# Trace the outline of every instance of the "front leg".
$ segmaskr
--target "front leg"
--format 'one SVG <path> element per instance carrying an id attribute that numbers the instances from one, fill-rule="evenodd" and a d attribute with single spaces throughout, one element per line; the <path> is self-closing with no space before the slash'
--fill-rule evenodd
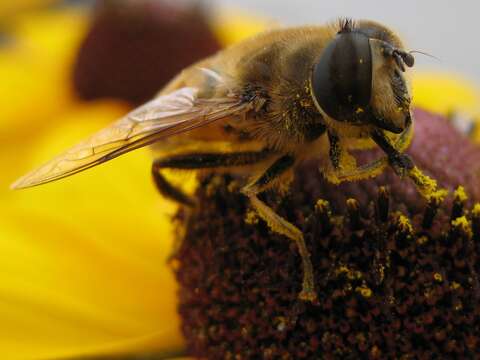
<path id="1" fill-rule="evenodd" d="M 299 295 L 300 299 L 313 302 L 317 299 L 314 284 L 314 280 L 313 267 L 310 258 L 310 254 L 306 246 L 302 232 L 294 225 L 274 212 L 271 208 L 258 198 L 256 195 L 265 189 L 287 171 L 291 169 L 295 162 L 295 158 L 291 155 L 284 155 L 275 161 L 259 178 L 248 184 L 241 190 L 249 199 L 252 205 L 259 215 L 274 232 L 281 234 L 296 242 L 302 260 L 303 270 L 303 277 L 302 290 Z"/>
<path id="2" fill-rule="evenodd" d="M 398 175 L 402 177 L 407 176 L 414 182 L 418 190 L 425 198 L 429 199 L 433 195 L 438 193 L 438 191 L 443 192 L 443 190 L 438 190 L 437 186 L 437 182 L 426 175 L 417 167 L 415 165 L 410 157 L 406 154 L 402 153 L 395 148 L 383 131 L 377 129 L 372 132 L 371 137 L 374 142 L 386 153 L 389 165 L 391 166 Z"/>
<path id="3" fill-rule="evenodd" d="M 338 136 L 338 135 L 331 131 L 328 131 L 329 147 L 329 158 L 333 167 L 335 171 L 339 171 L 340 165 L 340 160 L 342 155 L 342 151 L 340 145 L 340 140 Z"/>
<path id="4" fill-rule="evenodd" d="M 343 147 L 339 136 L 333 131 L 329 129 L 328 133 L 329 147 L 329 152 L 328 154 L 331 167 L 324 167 L 324 176 L 332 183 L 337 184 L 348 180 L 350 181 L 359 180 L 375 176 L 383 169 L 382 166 L 377 166 L 377 164 L 372 163 L 358 168 L 355 158 Z"/>
<path id="5" fill-rule="evenodd" d="M 339 182 L 348 181 L 355 181 L 362 180 L 374 177 L 380 174 L 389 164 L 389 160 L 388 156 L 384 156 L 380 158 L 371 162 L 354 168 L 347 171 L 338 171 L 337 176 Z M 400 135 L 392 146 L 398 153 L 403 153 L 407 149 L 411 142 L 413 132 L 412 131 L 412 124 L 410 123 Z"/>
<path id="6" fill-rule="evenodd" d="M 401 153 L 394 147 L 386 136 L 383 131 L 379 130 L 374 130 L 371 135 L 372 140 L 386 153 L 388 160 L 389 165 L 392 167 L 396 174 L 402 177 L 406 176 L 415 166 L 411 158 L 407 154 Z"/>

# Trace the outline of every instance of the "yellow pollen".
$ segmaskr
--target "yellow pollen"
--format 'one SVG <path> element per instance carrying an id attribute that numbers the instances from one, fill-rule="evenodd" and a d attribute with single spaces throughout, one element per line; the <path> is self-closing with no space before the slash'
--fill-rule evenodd
<path id="1" fill-rule="evenodd" d="M 372 290 L 368 287 L 365 285 L 361 285 L 363 286 L 356 287 L 356 289 L 355 290 L 363 296 L 363 297 L 368 298 L 372 296 Z"/>
<path id="2" fill-rule="evenodd" d="M 455 190 L 454 195 L 454 196 L 457 201 L 464 202 L 468 199 L 468 197 L 463 186 L 460 186 Z"/>
<path id="3" fill-rule="evenodd" d="M 347 276 L 350 280 L 356 280 L 361 278 L 362 277 L 362 273 L 359 271 L 352 271 L 348 273 Z"/>
<path id="4" fill-rule="evenodd" d="M 413 227 L 410 221 L 406 216 L 402 215 L 401 214 L 398 218 L 398 224 L 402 231 L 409 232 L 409 233 L 413 232 Z"/>
<path id="5" fill-rule="evenodd" d="M 448 194 L 447 190 L 443 189 L 442 189 L 432 193 L 429 199 L 432 200 L 436 200 L 436 203 L 439 204 L 445 200 L 445 198 Z"/>
<path id="6" fill-rule="evenodd" d="M 322 211 L 329 210 L 329 202 L 325 200 L 321 199 L 319 199 L 316 204 L 315 206 L 318 211 Z"/>
<path id="7" fill-rule="evenodd" d="M 381 355 L 381 352 L 379 348 L 377 347 L 379 346 L 374 345 L 371 350 L 371 352 L 370 352 L 373 357 L 377 357 Z"/>
<path id="8" fill-rule="evenodd" d="M 364 109 L 360 107 L 359 106 L 356 110 L 356 114 L 359 114 L 364 112 Z"/>
<path id="9" fill-rule="evenodd" d="M 352 198 L 348 198 L 346 202 L 348 206 L 356 206 L 357 202 L 356 200 Z"/>
<path id="10" fill-rule="evenodd" d="M 444 281 L 443 280 L 443 276 L 439 273 L 434 273 L 433 278 L 434 276 L 435 281 L 440 282 Z"/>
<path id="11" fill-rule="evenodd" d="M 459 229 L 469 237 L 469 238 L 473 236 L 473 233 L 471 228 L 470 223 L 466 217 L 467 216 L 462 216 L 455 219 L 451 221 L 452 226 Z"/>
<path id="12" fill-rule="evenodd" d="M 455 290 L 459 289 L 461 285 L 457 282 L 453 281 L 450 286 L 451 288 L 451 289 Z"/>
<path id="13" fill-rule="evenodd" d="M 258 217 L 255 211 L 250 210 L 250 211 L 247 212 L 245 218 L 245 223 L 248 224 L 252 225 L 258 223 Z"/>
<path id="14" fill-rule="evenodd" d="M 428 242 L 428 240 L 429 240 L 427 236 L 420 236 L 417 240 L 417 244 L 422 245 Z"/>
<path id="15" fill-rule="evenodd" d="M 357 270 L 353 270 L 344 265 L 342 265 L 336 269 L 336 275 L 345 274 L 349 280 L 357 280 L 362 278 L 362 274 L 361 272 Z"/>
<path id="16" fill-rule="evenodd" d="M 300 101 L 300 105 L 305 108 L 309 107 L 311 106 L 310 102 L 306 99 L 301 99 Z"/>
<path id="17" fill-rule="evenodd" d="M 432 293 L 431 289 L 427 289 L 424 291 L 424 295 L 426 299 L 431 298 L 432 294 Z"/>
<path id="18" fill-rule="evenodd" d="M 476 203 L 473 208 L 472 211 L 472 215 L 475 217 L 480 217 L 480 203 Z"/>
<path id="19" fill-rule="evenodd" d="M 415 182 L 419 191 L 425 198 L 429 199 L 434 196 L 437 192 L 441 192 L 442 195 L 446 196 L 447 194 L 446 190 L 440 189 L 442 190 L 437 190 L 437 182 L 433 179 L 422 173 L 420 169 L 416 166 L 409 170 L 408 174 L 411 179 Z"/>

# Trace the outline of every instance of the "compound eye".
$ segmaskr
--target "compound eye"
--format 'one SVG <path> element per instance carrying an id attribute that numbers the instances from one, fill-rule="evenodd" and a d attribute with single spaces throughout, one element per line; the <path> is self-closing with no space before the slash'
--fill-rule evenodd
<path id="1" fill-rule="evenodd" d="M 368 37 L 362 33 L 351 32 L 338 34 L 334 40 L 325 48 L 318 62 L 313 69 L 312 80 L 313 93 L 316 99 L 317 103 L 326 114 L 338 121 L 357 122 L 363 122 L 366 115 L 364 110 L 370 103 L 372 88 L 372 56 Z"/>

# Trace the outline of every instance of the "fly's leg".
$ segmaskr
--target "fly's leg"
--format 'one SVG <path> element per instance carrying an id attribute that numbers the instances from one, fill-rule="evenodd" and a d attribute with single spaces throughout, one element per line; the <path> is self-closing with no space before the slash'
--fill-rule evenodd
<path id="1" fill-rule="evenodd" d="M 357 181 L 373 177 L 379 174 L 388 164 L 386 157 L 373 162 L 361 166 L 357 166 L 356 161 L 346 150 L 342 148 L 338 135 L 331 131 L 328 132 L 329 146 L 329 158 L 332 168 L 325 168 L 325 177 L 332 183 L 337 184 L 346 181 Z"/>
<path id="2" fill-rule="evenodd" d="M 189 170 L 238 166 L 254 164 L 265 159 L 271 153 L 266 150 L 262 151 L 254 151 L 230 153 L 195 153 L 176 155 L 155 160 L 152 165 L 152 175 L 156 186 L 160 193 L 164 196 L 179 203 L 192 207 L 195 205 L 195 201 L 181 190 L 173 185 L 165 178 L 161 172 L 162 169 L 180 169 Z"/>
<path id="3" fill-rule="evenodd" d="M 355 181 L 362 180 L 374 177 L 378 175 L 390 164 L 390 160 L 388 154 L 387 155 L 371 162 L 346 171 L 339 170 L 335 175 L 339 182 L 348 181 Z M 390 144 L 390 148 L 389 152 L 395 152 L 400 155 L 404 151 L 405 151 L 411 142 L 412 134 L 412 126 L 410 123 L 397 139 L 394 144 Z M 385 141 L 389 141 L 386 138 Z"/>
<path id="4" fill-rule="evenodd" d="M 413 162 L 407 154 L 401 153 L 392 145 L 390 141 L 386 136 L 383 131 L 379 130 L 374 130 L 371 135 L 372 140 L 387 154 L 388 162 L 397 174 L 401 177 L 408 175 L 409 171 L 414 168 Z"/>
<path id="5" fill-rule="evenodd" d="M 153 162 L 151 170 L 155 185 L 162 195 L 172 200 L 193 208 L 196 204 L 195 200 L 179 188 L 173 185 L 166 179 L 162 173 L 162 169 L 182 169 L 187 170 L 213 168 L 238 166 L 254 164 L 263 160 L 272 153 L 267 150 L 256 151 L 229 153 L 191 153 L 172 156 L 158 159 Z M 181 244 L 177 243 L 177 250 Z M 173 249 L 173 255 L 177 251 Z"/>
<path id="6" fill-rule="evenodd" d="M 267 205 L 262 201 L 258 199 L 257 194 L 259 193 L 293 166 L 295 159 L 292 155 L 284 155 L 274 162 L 259 178 L 248 184 L 241 190 L 249 199 L 252 205 L 259 215 L 268 225 L 274 232 L 284 235 L 296 243 L 302 260 L 303 270 L 303 277 L 302 290 L 299 296 L 301 300 L 314 302 L 317 298 L 314 283 L 313 267 L 310 258 L 310 254 L 306 246 L 302 232 L 294 225 L 277 214 Z"/>
<path id="7" fill-rule="evenodd" d="M 438 191 L 443 192 L 437 189 L 437 182 L 426 175 L 417 167 L 415 165 L 410 157 L 406 154 L 402 153 L 392 144 L 383 131 L 379 130 L 374 130 L 371 135 L 372 140 L 387 154 L 388 163 L 400 177 L 408 176 L 415 184 L 419 193 L 428 199 L 433 195 L 438 193 Z"/>
<path id="8" fill-rule="evenodd" d="M 375 177 L 381 173 L 388 165 L 388 159 L 384 157 L 367 164 L 363 165 L 352 170 L 347 172 L 339 172 L 337 175 L 339 182 L 350 181 L 356 181 L 363 180 Z"/>
<path id="9" fill-rule="evenodd" d="M 169 182 L 161 172 L 161 166 L 157 165 L 157 159 L 152 165 L 151 171 L 154 182 L 158 191 L 165 197 L 176 202 L 190 207 L 194 207 L 195 203 L 193 199 L 182 190 L 176 187 Z"/>
<path id="10" fill-rule="evenodd" d="M 329 146 L 329 157 L 332 165 L 336 172 L 337 171 L 338 171 L 340 167 L 340 160 L 342 153 L 342 149 L 341 151 L 339 136 L 334 133 L 330 131 L 328 132 Z"/>
<path id="11" fill-rule="evenodd" d="M 376 129 L 370 135 L 371 139 L 386 153 L 386 156 L 364 165 L 357 167 L 346 172 L 339 169 L 339 163 L 338 159 L 342 156 L 342 150 L 338 143 L 338 137 L 329 134 L 330 146 L 330 150 L 329 154 L 334 170 L 334 175 L 327 176 L 339 182 L 348 181 L 356 181 L 377 176 L 385 168 L 390 165 L 399 176 L 403 177 L 407 176 L 413 181 L 421 195 L 428 199 L 435 195 L 444 195 L 444 190 L 438 189 L 436 181 L 423 173 L 419 168 L 415 166 L 412 160 L 408 155 L 403 153 L 410 143 L 412 135 L 412 127 L 411 123 L 401 134 L 394 144 L 392 143 L 383 131 Z"/>
<path id="12" fill-rule="evenodd" d="M 303 235 L 299 229 L 281 217 L 263 202 L 257 198 L 257 194 L 263 190 L 270 184 L 293 166 L 295 159 L 289 155 L 285 155 L 276 161 L 255 181 L 245 186 L 242 191 L 249 199 L 261 218 L 265 220 L 272 230 L 285 236 L 295 241 L 302 259 L 304 275 L 302 291 L 299 296 L 303 300 L 313 301 L 317 298 L 314 287 L 313 268 L 310 259 L 310 255 L 304 241 Z M 200 169 L 238 166 L 255 164 L 265 159 L 273 153 L 266 150 L 258 152 L 220 153 L 198 153 L 177 155 L 156 160 L 152 166 L 152 173 L 159 191 L 167 197 L 188 205 L 195 202 L 180 190 L 168 183 L 161 173 L 162 169 L 168 168 L 173 169 Z"/>

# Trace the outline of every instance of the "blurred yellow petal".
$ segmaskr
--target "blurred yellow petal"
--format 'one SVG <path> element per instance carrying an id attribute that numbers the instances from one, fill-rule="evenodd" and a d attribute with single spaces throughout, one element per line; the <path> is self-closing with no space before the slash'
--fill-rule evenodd
<path id="1" fill-rule="evenodd" d="M 72 146 L 73 142 L 89 135 L 100 127 L 104 126 L 125 114 L 128 110 L 127 106 L 111 101 L 113 102 L 100 102 L 87 105 L 72 104 L 70 111 L 66 114 L 50 121 L 45 125 L 47 133 L 39 132 L 35 132 L 28 134 L 21 132 L 12 120 L 12 126 L 15 131 L 10 137 L 6 136 L 0 143 L 0 160 L 3 166 L 3 175 L 0 179 L 0 194 L 3 194 L 11 182 L 24 172 L 35 167 L 55 154 L 51 147 L 56 143 L 57 153 Z M 70 138 L 65 134 L 59 133 L 65 126 L 79 126 L 78 134 L 72 134 Z M 9 192 L 5 194 L 9 196 L 15 194 L 14 192 Z"/>
<path id="2" fill-rule="evenodd" d="M 445 114 L 460 113 L 468 116 L 472 118 L 480 116 L 480 93 L 479 88 L 467 79 L 457 74 L 442 72 L 425 72 L 419 71 L 414 73 L 413 84 L 413 97 L 414 105 L 425 108 L 438 113 Z"/>
<path id="3" fill-rule="evenodd" d="M 278 26 L 272 21 L 266 19 L 254 14 L 248 13 L 244 11 L 236 9 L 221 10 L 217 15 L 212 17 L 212 26 L 220 42 L 223 46 L 227 46 L 245 39 L 273 27 Z"/>
<path id="4" fill-rule="evenodd" d="M 13 1 L 0 1 L 0 17 L 14 14 L 25 10 L 34 8 L 42 6 L 48 5 L 54 2 L 54 0 L 17 0 Z"/>
<path id="5" fill-rule="evenodd" d="M 0 76 L 2 80 L 0 84 L 0 132 L 5 136 L 14 136 L 22 132 L 30 134 L 49 127 L 53 121 L 74 102 L 74 98 L 70 83 L 70 70 L 81 39 L 86 31 L 87 21 L 86 14 L 80 11 L 69 10 L 29 13 L 17 17 L 11 30 L 12 42 L 0 49 Z"/>
<path id="6" fill-rule="evenodd" d="M 2 258 L 0 277 L 0 348 L 4 359 L 30 359 L 133 350 L 140 346 L 143 350 L 181 347 L 181 343 L 175 306 L 175 283 L 166 261 L 172 247 L 172 228 L 170 217 L 175 208 L 173 204 L 164 200 L 156 193 L 149 176 L 151 156 L 146 148 L 63 181 L 24 191 L 7 192 L 3 183 L 0 212 L 0 251 Z M 32 144 L 32 156 L 20 162 L 23 171 L 42 162 L 123 113 L 124 107 L 109 103 L 99 103 L 95 105 L 79 106 L 53 130 Z M 8 181 L 13 180 L 13 173 L 9 170 Z"/>
<path id="7" fill-rule="evenodd" d="M 70 72 L 75 53 L 87 25 L 85 14 L 67 11 L 23 15 L 15 24 L 16 42 L 7 50 L 0 51 L 0 75 L 4 80 L 0 88 L 0 128 L 7 139 L 0 147 L 0 160 L 5 167 L 0 181 L 0 323 L 0 352 L 7 360 L 87 356 L 121 352 L 143 352 L 180 348 L 183 344 L 176 311 L 175 282 L 166 261 L 173 246 L 171 215 L 175 210 L 175 205 L 161 198 L 155 190 L 150 178 L 151 155 L 149 149 L 142 149 L 63 181 L 19 192 L 9 192 L 6 187 L 16 178 L 125 113 L 127 107 L 111 102 L 100 102 L 87 105 L 76 103 L 70 87 Z M 418 106 L 445 113 L 457 108 L 478 114 L 476 89 L 455 78 L 419 74 L 415 79 L 415 101 Z M 263 19 L 231 11 L 215 19 L 214 26 L 222 44 L 227 45 L 274 26 Z"/>
<path id="8" fill-rule="evenodd" d="M 152 186 L 149 174 L 151 155 L 149 150 L 141 150 L 61 182 L 21 192 L 8 192 L 4 190 L 15 178 L 125 113 L 126 107 L 111 103 L 99 103 L 91 105 L 78 105 L 71 93 L 69 77 L 72 61 L 86 23 L 83 14 L 46 13 L 25 16 L 15 25 L 17 41 L 13 47 L 0 53 L 0 75 L 9 80 L 0 90 L 4 102 L 0 115 L 0 127 L 10 133 L 9 141 L 0 146 L 0 157 L 7 170 L 1 179 L 0 236 L 0 251 L 2 255 L 0 290 L 0 316 L 3 326 L 0 331 L 0 348 L 4 357 L 12 359 L 49 358 L 120 352 L 141 352 L 180 348 L 182 344 L 176 311 L 175 284 L 165 261 L 172 249 L 172 226 L 169 220 L 175 209 L 173 204 L 161 199 Z M 262 29 L 252 22 L 246 28 L 252 33 Z M 239 34 L 229 38 L 230 43 L 239 38 Z"/>

